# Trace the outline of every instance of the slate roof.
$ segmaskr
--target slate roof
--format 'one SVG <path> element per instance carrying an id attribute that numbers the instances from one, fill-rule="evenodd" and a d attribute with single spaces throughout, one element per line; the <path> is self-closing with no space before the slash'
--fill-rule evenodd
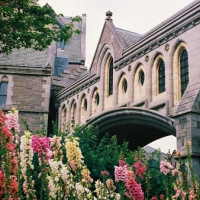
<path id="1" fill-rule="evenodd" d="M 18 66 L 35 67 L 45 67 L 47 59 L 48 53 L 48 49 L 44 51 L 35 51 L 35 50 L 30 48 L 30 49 L 13 50 L 13 53 L 8 55 L 4 54 L 0 54 L 0 65 Z"/>
<path id="2" fill-rule="evenodd" d="M 127 49 L 129 47 L 136 42 L 142 37 L 142 35 L 137 33 L 125 30 L 120 28 L 116 28 L 117 35 L 121 38 L 124 43 Z"/>
<path id="3" fill-rule="evenodd" d="M 48 49 L 43 51 L 35 51 L 35 50 L 31 48 L 27 49 L 23 48 L 19 50 L 15 49 L 14 49 L 12 54 L 8 55 L 4 54 L 0 54 L 0 65 L 18 66 L 35 67 L 45 67 L 48 57 Z M 57 56 L 64 57 L 68 58 L 69 62 L 80 62 L 81 58 L 81 34 L 79 35 L 73 35 L 73 36 L 70 40 L 66 42 L 65 46 L 64 51 L 62 51 L 58 52 Z M 70 17 L 59 17 L 60 23 L 63 24 L 70 23 L 72 18 Z M 74 24 L 75 28 L 81 30 L 82 26 L 82 22 L 75 22 Z"/>

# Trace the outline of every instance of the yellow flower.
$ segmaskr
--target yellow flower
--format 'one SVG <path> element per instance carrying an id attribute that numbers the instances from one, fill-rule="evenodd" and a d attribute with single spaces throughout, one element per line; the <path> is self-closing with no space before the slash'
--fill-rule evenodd
<path id="1" fill-rule="evenodd" d="M 29 131 L 24 131 L 25 136 L 28 138 L 30 138 L 31 134 Z"/>

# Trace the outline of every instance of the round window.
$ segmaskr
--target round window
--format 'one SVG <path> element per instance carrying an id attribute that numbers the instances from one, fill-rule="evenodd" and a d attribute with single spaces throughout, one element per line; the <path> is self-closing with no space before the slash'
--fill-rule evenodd
<path id="1" fill-rule="evenodd" d="M 144 84 L 145 76 L 143 71 L 140 72 L 139 81 L 142 86 Z"/>
<path id="2" fill-rule="evenodd" d="M 127 91 L 128 83 L 127 85 L 127 80 L 125 79 L 123 80 L 122 89 L 125 94 Z"/>

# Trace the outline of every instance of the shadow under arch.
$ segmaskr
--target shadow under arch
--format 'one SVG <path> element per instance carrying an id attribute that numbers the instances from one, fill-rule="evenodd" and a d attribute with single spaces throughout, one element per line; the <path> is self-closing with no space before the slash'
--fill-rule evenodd
<path id="1" fill-rule="evenodd" d="M 128 141 L 130 149 L 134 150 L 138 147 L 142 147 L 156 140 L 166 136 L 172 135 L 176 136 L 176 131 L 174 127 L 172 119 L 166 117 L 159 114 L 155 111 L 140 108 L 132 107 L 124 107 L 104 112 L 87 121 L 86 127 L 94 126 L 98 126 L 100 134 L 104 134 L 108 131 L 110 134 L 114 134 L 118 137 L 119 142 Z"/>

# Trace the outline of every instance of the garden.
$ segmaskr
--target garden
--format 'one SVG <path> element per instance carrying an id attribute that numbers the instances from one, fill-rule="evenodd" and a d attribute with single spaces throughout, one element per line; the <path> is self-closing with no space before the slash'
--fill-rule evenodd
<path id="1" fill-rule="evenodd" d="M 199 184 L 193 170 L 192 161 L 190 150 L 190 143 L 186 143 L 187 154 L 187 158 L 183 160 L 178 152 L 175 164 L 171 164 L 173 157 L 169 154 L 162 159 L 161 153 L 158 149 L 149 156 L 141 147 L 134 151 L 130 150 L 126 141 L 118 145 L 117 136 L 108 134 L 100 135 L 96 127 L 76 127 L 74 133 L 70 134 L 67 130 L 63 133 L 58 131 L 55 126 L 54 132 L 48 138 L 44 128 L 33 135 L 27 124 L 25 133 L 20 133 L 20 129 L 18 115 L 18 111 L 14 108 L 6 114 L 0 111 L 0 199 L 11 200 L 25 199 L 30 200 L 73 200 L 127 200 L 131 199 L 136 200 L 170 200 L 174 199 L 181 200 L 189 200 L 200 199 L 200 193 Z"/>

